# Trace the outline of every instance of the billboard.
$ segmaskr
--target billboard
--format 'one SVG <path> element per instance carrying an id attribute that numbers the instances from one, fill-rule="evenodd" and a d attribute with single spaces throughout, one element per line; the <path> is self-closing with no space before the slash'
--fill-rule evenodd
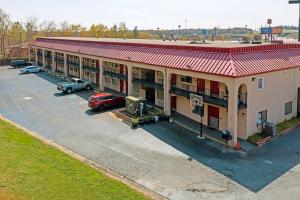
<path id="1" fill-rule="evenodd" d="M 270 27 L 262 27 L 261 30 L 261 34 L 264 35 L 268 35 L 272 34 L 272 28 Z"/>
<path id="2" fill-rule="evenodd" d="M 272 30 L 272 34 L 282 34 L 283 32 L 283 28 L 281 27 L 273 27 Z"/>

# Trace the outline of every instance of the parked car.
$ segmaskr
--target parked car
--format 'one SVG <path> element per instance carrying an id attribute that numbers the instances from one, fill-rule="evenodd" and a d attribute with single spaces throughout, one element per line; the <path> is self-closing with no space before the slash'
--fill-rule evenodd
<path id="1" fill-rule="evenodd" d="M 121 96 L 117 96 L 112 94 L 106 93 L 99 93 L 92 95 L 89 99 L 89 101 L 88 105 L 91 109 L 96 110 L 103 110 L 107 108 L 116 107 L 121 107 L 125 106 L 125 97 Z"/>
<path id="2" fill-rule="evenodd" d="M 57 88 L 58 90 L 63 92 L 69 94 L 75 91 L 82 90 L 86 89 L 87 90 L 93 89 L 90 81 L 82 80 L 77 78 L 73 78 L 70 82 L 62 82 L 57 84 Z"/>
<path id="3" fill-rule="evenodd" d="M 29 67 L 22 68 L 20 71 L 21 74 L 25 74 L 34 73 L 42 72 L 44 70 L 40 67 L 36 66 L 27 66 Z"/>
<path id="4" fill-rule="evenodd" d="M 25 67 L 29 66 L 33 66 L 33 63 L 24 61 L 25 60 L 12 60 L 10 65 L 12 66 L 10 67 L 17 68 Z"/>

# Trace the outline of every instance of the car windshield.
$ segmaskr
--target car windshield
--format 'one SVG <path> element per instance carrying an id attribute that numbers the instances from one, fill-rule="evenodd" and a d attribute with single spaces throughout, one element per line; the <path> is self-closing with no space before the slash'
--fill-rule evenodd
<path id="1" fill-rule="evenodd" d="M 76 80 L 74 79 L 71 80 L 73 81 L 71 82 L 76 83 Z"/>

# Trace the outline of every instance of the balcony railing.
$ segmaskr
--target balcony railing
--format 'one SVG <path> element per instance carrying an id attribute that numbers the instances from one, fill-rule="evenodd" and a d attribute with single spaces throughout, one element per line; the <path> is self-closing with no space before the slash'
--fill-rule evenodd
<path id="1" fill-rule="evenodd" d="M 164 81 L 163 79 L 155 78 L 140 78 L 136 76 L 134 76 L 132 82 L 133 83 L 140 84 L 142 87 L 155 89 L 159 90 L 163 90 L 164 88 Z"/>
<path id="2" fill-rule="evenodd" d="M 47 54 L 43 55 L 46 57 L 44 58 L 51 59 L 52 59 L 52 54 L 45 53 Z"/>
<path id="3" fill-rule="evenodd" d="M 100 68 L 98 67 L 94 67 L 86 65 L 84 65 L 82 66 L 83 70 L 89 71 L 97 73 L 100 73 Z"/>
<path id="4" fill-rule="evenodd" d="M 222 107 L 227 108 L 228 106 L 228 93 L 226 92 L 219 92 L 218 94 L 214 94 L 211 90 L 207 89 L 205 89 L 205 91 L 198 90 L 196 86 L 189 85 L 181 83 L 171 84 L 171 93 L 181 96 L 183 96 L 189 99 L 190 98 L 190 94 L 194 94 L 198 95 L 203 96 L 203 98 L 204 102 Z M 247 93 L 240 93 L 239 96 L 238 105 L 239 109 L 242 109 L 247 108 Z"/>
<path id="5" fill-rule="evenodd" d="M 127 80 L 128 78 L 129 77 L 125 74 L 120 73 L 120 71 L 116 69 L 107 67 L 105 67 L 104 70 L 103 75 L 119 79 L 120 80 Z"/>
<path id="6" fill-rule="evenodd" d="M 79 63 L 74 61 L 70 61 L 69 59 L 68 64 L 69 65 L 73 65 L 71 66 L 79 67 Z"/>
<path id="7" fill-rule="evenodd" d="M 64 58 L 62 57 L 55 57 L 55 61 L 57 62 L 61 62 L 64 63 Z"/>
<path id="8" fill-rule="evenodd" d="M 196 86 L 189 85 L 181 83 L 171 84 L 171 93 L 181 96 L 183 96 L 189 99 L 190 98 L 190 94 L 194 94 L 198 95 L 203 96 L 203 98 L 204 102 L 222 107 L 227 108 L 228 106 L 228 94 L 225 92 L 219 92 L 218 94 L 214 94 L 211 90 L 207 89 L 204 91 L 202 91 L 198 90 Z"/>

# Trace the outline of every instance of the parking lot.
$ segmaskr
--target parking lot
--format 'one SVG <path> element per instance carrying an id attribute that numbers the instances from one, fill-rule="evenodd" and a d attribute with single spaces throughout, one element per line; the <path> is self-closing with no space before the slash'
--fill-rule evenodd
<path id="1" fill-rule="evenodd" d="M 24 126 L 57 143 L 66 147 L 71 150 L 99 163 L 170 199 L 267 199 L 268 195 L 274 195 L 274 199 L 300 199 L 300 129 L 296 130 L 284 137 L 277 139 L 260 149 L 256 149 L 248 153 L 236 152 L 227 149 L 223 146 L 207 140 L 202 141 L 186 130 L 174 124 L 163 122 L 133 130 L 127 125 L 118 120 L 110 111 L 100 112 L 92 112 L 88 109 L 87 100 L 91 93 L 84 91 L 68 95 L 60 94 L 56 88 L 57 79 L 49 76 L 45 73 L 18 75 L 19 71 L 5 67 L 0 67 L 0 114 L 9 119 Z"/>

